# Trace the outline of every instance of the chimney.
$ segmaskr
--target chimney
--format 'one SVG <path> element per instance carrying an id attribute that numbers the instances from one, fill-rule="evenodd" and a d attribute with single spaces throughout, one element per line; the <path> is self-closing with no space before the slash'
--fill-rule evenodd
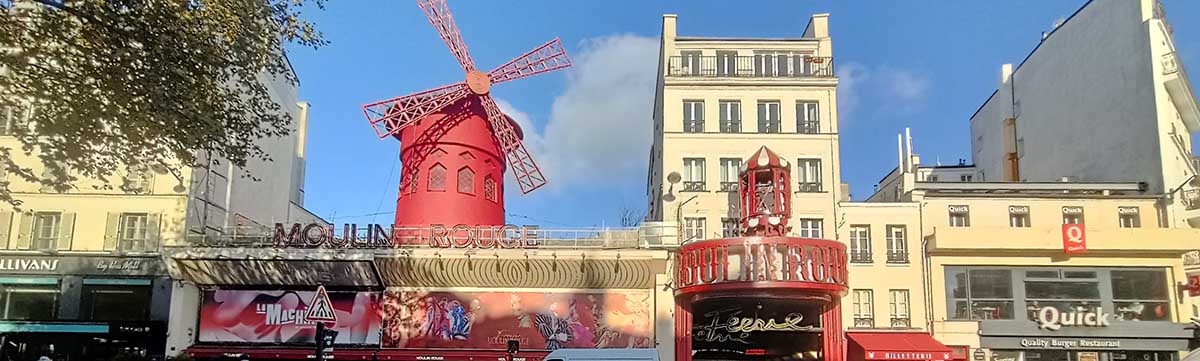
<path id="1" fill-rule="evenodd" d="M 828 23 L 829 13 L 818 13 L 812 15 L 809 22 L 804 31 L 803 37 L 808 38 L 829 38 Z"/>
<path id="2" fill-rule="evenodd" d="M 1012 64 L 1003 64 L 1001 68 L 1000 82 L 1001 86 L 1007 84 L 1010 80 L 1013 73 L 1013 68 Z"/>
<path id="3" fill-rule="evenodd" d="M 664 42 L 674 42 L 677 35 L 677 14 L 663 14 L 663 21 L 662 36 Z"/>

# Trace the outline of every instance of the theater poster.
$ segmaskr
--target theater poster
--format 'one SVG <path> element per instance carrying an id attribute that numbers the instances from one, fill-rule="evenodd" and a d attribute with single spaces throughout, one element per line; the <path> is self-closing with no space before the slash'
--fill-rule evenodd
<path id="1" fill-rule="evenodd" d="M 472 292 L 430 292 L 392 289 L 385 293 L 383 305 L 384 331 L 383 347 L 398 348 L 441 348 L 504 349 L 508 340 L 519 340 L 522 349 L 554 350 L 560 348 L 652 348 L 653 300 L 649 291 L 608 291 L 593 293 Z"/>
<path id="2" fill-rule="evenodd" d="M 315 291 L 266 291 L 244 290 L 205 291 L 200 313 L 199 342 L 232 343 L 310 344 L 315 340 L 315 324 L 302 320 Z M 380 292 L 327 292 L 338 319 L 333 329 L 339 331 L 335 344 L 379 344 L 382 320 L 379 309 Z"/>

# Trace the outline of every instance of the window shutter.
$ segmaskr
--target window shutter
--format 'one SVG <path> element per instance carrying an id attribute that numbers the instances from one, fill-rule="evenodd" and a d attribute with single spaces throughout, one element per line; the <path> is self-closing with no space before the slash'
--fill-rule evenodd
<path id="1" fill-rule="evenodd" d="M 161 236 L 160 231 L 161 214 L 157 213 L 152 213 L 148 215 L 147 224 L 147 242 L 143 251 L 157 252 L 159 249 Z"/>
<path id="2" fill-rule="evenodd" d="M 17 240 L 13 249 L 17 249 L 26 250 L 30 248 L 31 242 L 34 214 L 32 213 L 21 213 L 21 221 Z"/>
<path id="3" fill-rule="evenodd" d="M 73 233 L 75 218 L 75 213 L 62 213 L 59 235 L 55 250 L 70 250 L 72 245 Z"/>
<path id="4" fill-rule="evenodd" d="M 13 212 L 0 212 L 0 247 L 7 247 L 9 243 L 10 237 L 11 225 L 11 221 L 13 216 Z"/>
<path id="5" fill-rule="evenodd" d="M 106 229 L 104 235 L 103 249 L 107 251 L 117 250 L 120 230 L 121 213 L 117 212 L 109 212 L 107 215 Z"/>

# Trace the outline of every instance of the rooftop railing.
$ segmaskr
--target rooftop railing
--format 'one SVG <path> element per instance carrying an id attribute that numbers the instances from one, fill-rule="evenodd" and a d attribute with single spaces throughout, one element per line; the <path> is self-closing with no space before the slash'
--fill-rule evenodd
<path id="1" fill-rule="evenodd" d="M 743 78 L 830 78 L 835 76 L 832 57 L 819 57 L 796 55 L 717 56 L 684 55 L 669 57 L 667 75 L 675 77 L 697 77 L 718 78 L 722 77 Z"/>

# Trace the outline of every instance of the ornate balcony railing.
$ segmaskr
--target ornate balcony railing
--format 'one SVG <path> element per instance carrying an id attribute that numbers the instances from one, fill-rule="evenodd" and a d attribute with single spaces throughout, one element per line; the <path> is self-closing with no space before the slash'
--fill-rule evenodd
<path id="1" fill-rule="evenodd" d="M 820 121 L 797 121 L 797 133 L 804 134 L 820 134 Z"/>
<path id="2" fill-rule="evenodd" d="M 905 251 L 888 251 L 887 256 L 887 263 L 894 264 L 904 264 L 909 263 L 908 253 Z"/>
<path id="3" fill-rule="evenodd" d="M 725 77 L 748 78 L 830 78 L 835 76 L 833 62 L 831 57 L 818 57 L 795 55 L 718 56 L 704 56 L 686 55 L 684 56 L 671 56 L 668 60 L 667 76 L 684 77 L 703 77 L 714 78 Z"/>
<path id="4" fill-rule="evenodd" d="M 721 182 L 720 185 L 720 191 L 723 192 L 734 192 L 738 191 L 739 186 L 738 182 Z"/>
<path id="5" fill-rule="evenodd" d="M 850 251 L 850 263 L 872 263 L 872 253 L 865 251 Z"/>
<path id="6" fill-rule="evenodd" d="M 1191 210 L 1200 209 L 1200 189 L 1189 189 L 1182 192 L 1183 202 L 1187 210 Z"/>
<path id="7" fill-rule="evenodd" d="M 895 328 L 907 328 L 911 327 L 911 322 L 909 318 L 905 317 L 901 318 L 897 317 L 892 317 L 890 320 L 890 327 Z"/>
<path id="8" fill-rule="evenodd" d="M 687 192 L 701 192 L 706 191 L 705 186 L 705 182 L 701 181 L 683 181 L 683 189 L 680 191 Z"/>
<path id="9" fill-rule="evenodd" d="M 796 191 L 802 193 L 817 193 L 822 191 L 822 187 L 821 183 L 817 182 L 802 182 L 798 183 Z"/>
<path id="10" fill-rule="evenodd" d="M 874 320 L 872 316 L 866 315 L 862 316 L 856 315 L 853 321 L 853 328 L 874 328 Z"/>

